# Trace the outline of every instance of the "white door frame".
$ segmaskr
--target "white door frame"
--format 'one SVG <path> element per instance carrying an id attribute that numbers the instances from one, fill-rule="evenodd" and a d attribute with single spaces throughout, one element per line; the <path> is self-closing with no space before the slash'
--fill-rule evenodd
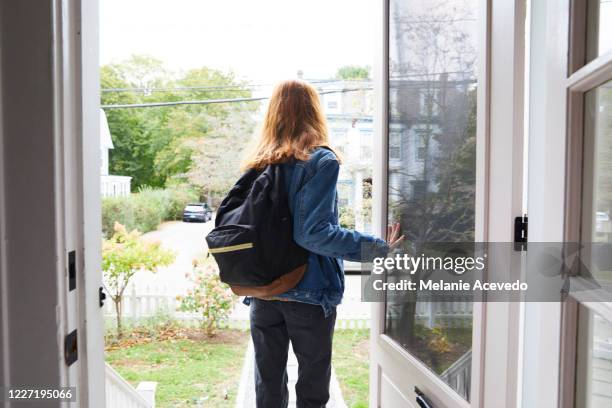
<path id="1" fill-rule="evenodd" d="M 102 314 L 98 304 L 98 288 L 101 284 L 100 239 L 99 140 L 98 49 L 98 0 L 47 0 L 34 7 L 28 2 L 6 1 L 0 7 L 0 104 L 3 117 L 0 133 L 0 318 L 0 385 L 54 388 L 62 386 L 75 386 L 79 406 L 101 408 L 105 406 L 103 329 Z M 76 328 L 78 359 L 70 366 L 66 366 L 64 338 Z M 76 288 L 69 291 L 68 254 L 71 250 L 76 252 Z M 45 406 L 73 406 L 59 401 L 47 401 Z"/>
<path id="2" fill-rule="evenodd" d="M 525 13 L 523 1 L 493 0 L 480 0 L 479 69 L 477 142 L 476 241 L 513 242 L 513 218 L 522 215 L 523 179 L 524 31 Z M 384 334 L 384 304 L 372 303 L 370 375 L 370 406 L 386 408 L 381 401 L 381 388 L 394 387 L 395 394 L 401 396 L 393 403 L 399 406 L 415 406 L 412 385 L 418 384 L 436 407 L 516 407 L 518 398 L 519 386 L 521 307 L 516 303 L 474 303 L 471 404 L 466 402 L 421 363 Z M 373 180 L 373 232 L 382 236 L 386 227 L 387 190 L 388 46 L 388 0 L 383 0 L 375 17 L 376 31 L 384 46 L 377 46 L 374 68 L 375 136 Z M 393 382 L 384 371 L 391 376 L 404 379 L 403 383 Z"/>
<path id="3" fill-rule="evenodd" d="M 532 43 L 537 44 L 541 52 L 532 54 L 531 72 L 533 76 L 530 132 L 533 136 L 530 142 L 529 208 L 530 216 L 530 240 L 545 242 L 581 242 L 582 195 L 589 196 L 589 185 L 583 185 L 582 163 L 589 160 L 583 156 L 584 133 L 583 102 L 585 92 L 612 78 L 612 51 L 607 52 L 585 65 L 586 1 L 559 0 L 545 5 L 533 2 L 533 24 Z M 531 342 L 526 341 L 523 392 L 523 403 L 528 406 L 573 408 L 575 392 L 578 302 L 570 297 L 564 304 L 554 303 L 529 304 L 525 335 Z M 585 302 L 586 306 L 610 317 L 610 310 L 598 310 L 603 304 Z M 584 153 L 590 154 L 588 147 Z"/>
<path id="4" fill-rule="evenodd" d="M 79 326 L 83 333 L 82 340 L 83 357 L 81 362 L 82 396 L 87 402 L 84 406 L 95 408 L 106 407 L 105 398 L 104 327 L 102 310 L 99 304 L 99 291 L 102 286 L 101 257 L 101 244 L 100 151 L 100 121 L 99 41 L 99 0 L 75 0 L 74 5 L 74 22 L 80 35 L 75 48 L 75 60 L 78 68 L 77 86 L 79 90 L 77 123 L 80 131 L 77 171 L 81 202 L 80 214 L 82 225 L 81 230 L 82 272 L 81 276 L 83 289 L 80 293 L 79 302 L 80 317 Z"/>
<path id="5" fill-rule="evenodd" d="M 566 152 L 565 138 L 566 130 L 566 93 L 564 85 L 567 75 L 567 65 L 569 0 L 559 0 L 550 2 L 531 1 L 531 53 L 530 57 L 529 168 L 528 190 L 529 242 L 564 242 L 565 162 Z M 553 302 L 541 303 L 525 303 L 524 358 L 521 401 L 524 406 L 559 407 L 560 376 L 559 363 L 561 346 L 560 342 L 561 328 L 561 304 Z"/>
<path id="6" fill-rule="evenodd" d="M 66 320 L 78 333 L 78 359 L 74 369 L 80 406 L 103 408 L 105 404 L 104 329 L 102 310 L 99 304 L 99 289 L 102 285 L 101 258 L 100 142 L 99 109 L 99 13 L 97 0 L 55 0 L 55 32 L 56 87 L 57 91 L 56 110 L 59 131 L 62 136 L 57 148 L 58 154 L 63 155 L 62 171 L 64 180 L 57 185 L 63 187 L 60 218 L 64 220 L 65 247 L 76 251 L 77 269 L 76 290 L 68 293 L 69 306 L 65 308 Z"/>
<path id="7" fill-rule="evenodd" d="M 529 177 L 530 240 L 546 242 L 581 242 L 582 196 L 589 196 L 589 185 L 583 185 L 582 162 L 587 159 L 583 155 L 584 131 L 583 102 L 585 92 L 612 78 L 612 51 L 585 64 L 586 2 L 561 0 L 543 6 L 534 1 L 534 27 L 540 27 L 541 32 L 532 39 L 545 51 L 540 55 L 532 54 L 532 72 L 540 78 L 535 82 L 530 115 L 531 119 L 530 166 L 535 166 Z M 529 324 L 524 332 L 532 341 L 525 354 L 540 356 L 538 360 L 526 358 L 523 402 L 538 406 L 570 408 L 574 406 L 576 362 L 578 302 L 570 297 L 565 303 L 530 304 Z M 602 304 L 587 304 L 589 308 L 597 310 Z"/>

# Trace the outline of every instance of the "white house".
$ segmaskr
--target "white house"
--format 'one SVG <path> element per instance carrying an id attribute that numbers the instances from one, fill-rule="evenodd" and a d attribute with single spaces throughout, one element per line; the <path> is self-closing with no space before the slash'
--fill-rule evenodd
<path id="1" fill-rule="evenodd" d="M 105 113 L 103 109 L 100 109 L 100 164 L 101 186 L 101 193 L 102 197 L 116 197 L 129 195 L 131 191 L 131 177 L 127 176 L 109 175 L 109 150 L 114 148 L 110 131 Z"/>
<path id="2" fill-rule="evenodd" d="M 364 209 L 364 195 L 371 194 L 363 188 L 370 190 L 372 174 L 373 131 L 372 108 L 372 82 L 368 80 L 364 81 L 352 81 L 338 80 L 318 83 L 316 85 L 321 94 L 322 103 L 328 124 L 331 144 L 342 153 L 344 161 L 339 174 L 338 184 L 339 206 L 352 209 L 355 215 L 355 227 L 359 230 L 371 231 L 371 215 L 368 209 Z"/>

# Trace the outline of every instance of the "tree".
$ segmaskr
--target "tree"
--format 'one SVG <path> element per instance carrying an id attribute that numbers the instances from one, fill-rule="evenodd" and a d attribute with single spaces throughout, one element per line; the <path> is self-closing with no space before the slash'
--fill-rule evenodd
<path id="1" fill-rule="evenodd" d="M 137 271 L 144 270 L 156 272 L 159 267 L 171 264 L 174 260 L 175 256 L 173 252 L 162 248 L 160 242 L 149 242 L 141 239 L 141 233 L 136 230 L 130 232 L 121 224 L 115 222 L 115 234 L 109 239 L 103 241 L 103 258 L 102 267 L 105 280 L 105 284 L 111 298 L 115 305 L 117 320 L 117 336 L 122 338 L 122 304 L 124 292 L 130 280 Z"/>
<path id="2" fill-rule="evenodd" d="M 109 169 L 112 174 L 132 176 L 132 187 L 137 188 L 144 185 L 163 188 L 165 179 L 156 173 L 154 163 L 158 150 L 167 145 L 172 136 L 165 129 L 168 112 L 167 108 L 154 109 L 106 109 L 106 115 L 113 140 L 114 148 L 110 156 Z M 151 87 L 172 87 L 172 82 L 168 77 L 168 71 L 163 68 L 162 62 L 152 57 L 136 55 L 121 63 L 112 64 L 101 67 L 102 105 L 127 104 L 165 100 L 177 100 L 170 95 L 150 92 Z"/>
<path id="3" fill-rule="evenodd" d="M 346 80 L 365 80 L 370 79 L 370 75 L 371 67 L 367 66 L 347 65 L 339 68 L 336 74 L 336 78 Z"/>
<path id="4" fill-rule="evenodd" d="M 231 187 L 240 175 L 240 163 L 254 133 L 254 121 L 251 114 L 244 111 L 245 106 L 234 106 L 225 118 L 210 118 L 208 122 L 212 127 L 205 138 L 193 138 L 186 141 L 193 150 L 193 163 L 187 175 L 189 183 L 202 189 L 203 195 L 211 199 L 216 196 L 225 194 Z"/>
<path id="5" fill-rule="evenodd" d="M 131 176 L 133 187 L 138 188 L 142 186 L 166 187 L 167 183 L 178 184 L 189 184 L 201 192 L 217 191 L 227 186 L 227 181 L 236 175 L 238 165 L 235 152 L 227 156 L 236 168 L 232 170 L 225 166 L 226 160 L 218 160 L 219 151 L 227 153 L 227 145 L 240 146 L 252 133 L 255 121 L 253 116 L 260 104 L 256 101 L 231 103 L 148 108 L 118 109 L 106 109 L 107 116 L 115 147 L 110 158 L 110 171 L 115 174 Z M 130 104 L 163 101 L 225 99 L 251 97 L 251 91 L 230 72 L 224 72 L 204 67 L 188 71 L 181 75 L 176 75 L 165 69 L 160 61 L 148 56 L 134 56 L 124 62 L 105 66 L 101 68 L 102 104 Z M 210 164 L 210 157 L 215 159 L 214 166 L 206 166 L 206 171 L 215 173 L 202 177 L 191 177 L 202 169 L 201 159 Z"/>

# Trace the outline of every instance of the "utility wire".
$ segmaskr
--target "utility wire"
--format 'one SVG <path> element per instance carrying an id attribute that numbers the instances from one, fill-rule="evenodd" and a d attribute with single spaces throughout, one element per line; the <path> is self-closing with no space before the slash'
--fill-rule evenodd
<path id="1" fill-rule="evenodd" d="M 268 97 L 252 97 L 250 98 L 241 98 L 219 99 L 198 100 L 186 101 L 159 102 L 135 104 L 125 104 L 105 105 L 101 105 L 101 108 L 108 109 L 137 108 L 159 107 L 183 105 L 202 105 L 224 103 L 243 102 L 263 100 L 268 99 Z"/>
<path id="2" fill-rule="evenodd" d="M 142 87 L 120 88 L 105 88 L 100 91 L 104 93 L 115 92 L 162 92 L 185 91 L 201 90 L 204 91 L 245 91 L 268 86 L 272 86 L 275 84 L 253 84 L 241 85 L 236 84 L 232 85 L 222 85 L 200 86 L 168 87 Z M 326 80 L 311 80 L 306 82 L 313 84 L 318 84 L 338 82 L 363 82 L 367 83 L 372 81 L 366 80 L 354 80 L 332 79 Z"/>
<path id="3" fill-rule="evenodd" d="M 244 102 L 265 100 L 271 98 L 268 96 L 263 97 L 235 98 L 201 100 L 183 101 L 157 102 L 134 104 L 125 104 L 101 105 L 101 108 L 108 109 L 141 108 L 177 106 L 180 105 L 201 105 L 225 103 L 229 103 Z M 373 90 L 372 86 L 367 88 L 362 88 L 344 89 L 318 92 L 321 94 L 344 93 L 366 90 Z"/>

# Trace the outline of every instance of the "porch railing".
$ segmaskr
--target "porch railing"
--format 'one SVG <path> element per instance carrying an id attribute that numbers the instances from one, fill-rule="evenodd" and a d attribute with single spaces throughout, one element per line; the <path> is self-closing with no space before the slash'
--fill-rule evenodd
<path id="1" fill-rule="evenodd" d="M 152 383 L 146 383 L 146 388 L 143 392 L 144 396 L 135 389 L 113 369 L 110 365 L 106 364 L 105 373 L 105 385 L 106 407 L 111 408 L 155 408 L 155 386 L 151 387 Z"/>
<path id="2" fill-rule="evenodd" d="M 469 396 L 471 381 L 471 350 L 463 355 L 449 367 L 440 375 L 441 379 L 448 384 L 463 397 L 469 401 Z"/>

